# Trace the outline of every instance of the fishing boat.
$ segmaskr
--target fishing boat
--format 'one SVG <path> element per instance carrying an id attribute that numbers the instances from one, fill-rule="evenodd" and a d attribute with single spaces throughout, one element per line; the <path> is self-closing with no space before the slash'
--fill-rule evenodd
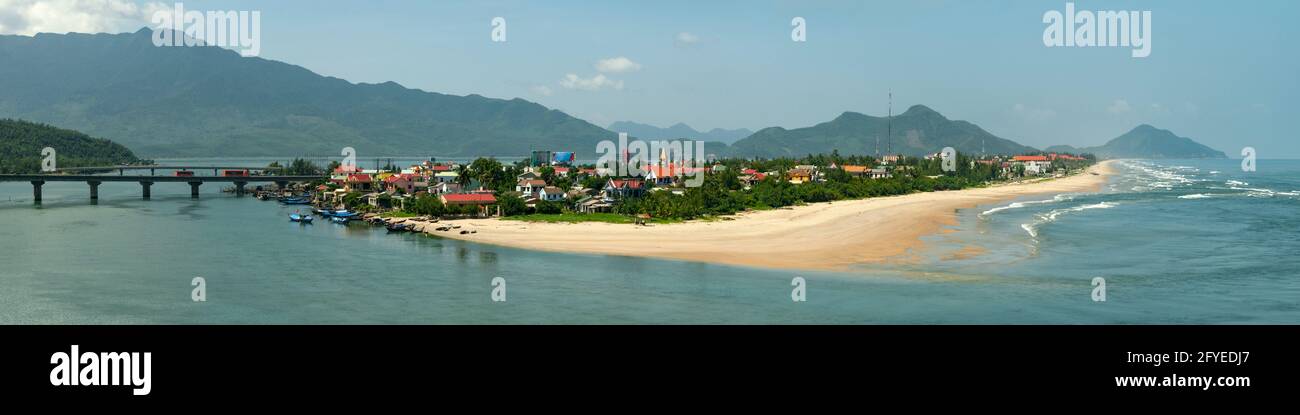
<path id="1" fill-rule="evenodd" d="M 345 217 L 341 217 L 335 216 L 330 218 L 330 219 L 333 223 L 342 224 L 346 224 L 349 222 L 349 218 Z"/>
<path id="2" fill-rule="evenodd" d="M 411 228 L 415 225 L 411 224 L 407 224 L 403 223 L 404 224 L 393 224 L 386 227 L 389 232 L 406 232 L 411 230 Z"/>
<path id="3" fill-rule="evenodd" d="M 290 213 L 289 216 L 290 220 L 294 222 L 305 223 L 311 223 L 314 218 L 310 215 L 301 215 L 297 213 Z"/>
<path id="4" fill-rule="evenodd" d="M 332 211 L 332 216 L 336 217 L 349 218 L 349 219 L 357 215 L 356 213 L 345 210 L 338 210 L 333 212 Z"/>
<path id="5" fill-rule="evenodd" d="M 287 198 L 280 198 L 280 203 L 287 205 L 303 205 L 310 204 L 310 201 L 306 199 L 295 197 L 289 197 Z"/>

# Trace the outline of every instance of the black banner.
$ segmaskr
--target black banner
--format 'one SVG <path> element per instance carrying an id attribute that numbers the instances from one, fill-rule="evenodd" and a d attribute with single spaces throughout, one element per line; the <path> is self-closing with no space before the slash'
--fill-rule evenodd
<path id="1" fill-rule="evenodd" d="M 724 387 L 759 393 L 898 391 L 1021 393 L 1063 397 L 1081 394 L 1228 397 L 1287 393 L 1300 384 L 1293 379 L 1300 360 L 1284 340 L 1297 334 L 1294 326 L 731 326 L 725 327 L 631 326 L 12 326 L 1 328 L 5 390 L 21 400 L 99 399 L 128 402 L 182 401 L 216 396 L 232 399 L 319 397 L 367 399 L 436 390 L 476 395 L 574 390 L 634 393 L 668 387 L 684 390 Z"/>

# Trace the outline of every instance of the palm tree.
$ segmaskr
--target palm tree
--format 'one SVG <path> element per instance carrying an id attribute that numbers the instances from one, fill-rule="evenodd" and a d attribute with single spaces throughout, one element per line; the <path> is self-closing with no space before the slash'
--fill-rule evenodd
<path id="1" fill-rule="evenodd" d="M 468 185 L 471 179 L 470 172 L 468 165 L 464 164 L 460 164 L 456 169 L 457 177 L 455 181 L 458 184 L 463 188 Z"/>

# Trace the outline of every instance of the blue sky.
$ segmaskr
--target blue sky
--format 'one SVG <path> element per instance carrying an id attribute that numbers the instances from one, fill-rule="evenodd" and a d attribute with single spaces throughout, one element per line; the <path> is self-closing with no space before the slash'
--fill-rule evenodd
<path id="1" fill-rule="evenodd" d="M 1296 41 L 1300 1 L 1075 1 L 1078 10 L 1151 10 L 1153 50 L 1148 58 L 1132 58 L 1128 48 L 1045 48 L 1043 13 L 1064 10 L 1066 1 L 540 1 L 185 1 L 187 10 L 260 10 L 262 14 L 262 58 L 284 61 L 355 82 L 394 81 L 409 87 L 451 94 L 528 99 L 601 125 L 625 119 L 664 126 L 683 121 L 699 129 L 780 126 L 792 129 L 830 120 L 845 110 L 884 115 L 887 91 L 893 90 L 895 112 L 923 103 L 951 118 L 972 121 L 995 134 L 1037 147 L 1055 144 L 1098 145 L 1144 122 L 1171 130 L 1236 156 L 1242 146 L 1254 146 L 1263 158 L 1300 157 L 1293 120 L 1298 118 Z M 597 61 L 622 57 L 635 63 L 636 70 L 599 72 Z M 807 20 L 807 42 L 790 41 L 791 19 L 797 15 Z M 507 19 L 507 42 L 491 42 L 492 17 Z M 562 80 L 572 74 L 581 81 L 567 84 Z"/>

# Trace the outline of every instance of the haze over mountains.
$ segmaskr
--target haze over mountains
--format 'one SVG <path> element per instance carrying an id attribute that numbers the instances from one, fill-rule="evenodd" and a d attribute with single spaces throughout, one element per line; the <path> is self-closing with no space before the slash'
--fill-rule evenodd
<path id="1" fill-rule="evenodd" d="M 752 134 L 752 131 L 744 128 L 734 129 L 727 129 L 715 128 L 706 132 L 701 132 L 683 123 L 678 123 L 672 126 L 665 128 L 629 121 L 619 121 L 611 124 L 607 129 L 616 132 L 625 132 L 632 136 L 647 139 L 660 139 L 664 140 L 685 139 L 721 142 L 727 144 L 731 144 Z"/>
<path id="2" fill-rule="evenodd" d="M 837 151 L 841 154 L 881 155 L 890 153 L 917 156 L 940 152 L 945 147 L 951 146 L 959 152 L 971 154 L 1016 154 L 1038 150 L 991 134 L 974 124 L 964 121 L 954 121 L 923 105 L 915 105 L 903 113 L 893 116 L 892 131 L 888 117 L 875 117 L 853 112 L 845 112 L 833 120 L 808 127 L 789 130 L 779 127 L 769 127 L 733 144 L 729 150 L 736 155 L 766 157 L 796 156 Z"/>
<path id="3" fill-rule="evenodd" d="M 473 95 L 457 96 L 407 89 L 395 83 L 358 84 L 319 75 L 298 66 L 257 58 L 246 58 L 233 51 L 212 47 L 155 47 L 150 28 L 131 34 L 39 34 L 33 37 L 0 35 L 0 98 L 0 116 L 44 122 L 116 140 L 141 154 L 156 156 L 249 156 L 338 155 L 343 147 L 353 147 L 361 154 L 390 155 L 400 154 L 462 156 L 485 155 L 526 155 L 530 149 L 594 149 L 597 142 L 612 137 L 609 131 L 558 111 L 522 99 L 502 100 Z"/>
<path id="4" fill-rule="evenodd" d="M 1076 148 L 1066 145 L 1048 147 L 1048 151 L 1095 154 L 1098 158 L 1227 158 L 1226 154 L 1196 142 L 1188 138 L 1178 136 L 1168 130 L 1161 129 L 1145 124 L 1143 124 L 1101 146 L 1080 148 Z"/>
<path id="5" fill-rule="evenodd" d="M 214 47 L 155 47 L 148 28 L 130 34 L 39 34 L 35 36 L 0 36 L 0 97 L 0 116 L 42 122 L 107 138 L 149 157 L 338 156 L 343 147 L 354 147 L 361 155 L 522 156 L 534 149 L 576 151 L 580 159 L 593 159 L 597 141 L 616 139 L 618 130 L 643 139 L 695 139 L 708 141 L 706 152 L 721 156 L 778 157 L 825 153 L 873 155 L 891 153 L 918 156 L 935 153 L 948 146 L 967 154 L 1028 154 L 1038 150 L 994 135 L 967 121 L 951 120 L 925 106 L 917 105 L 893 117 L 891 131 L 889 119 L 847 111 L 831 121 L 803 128 L 768 127 L 751 134 L 745 129 L 700 132 L 682 123 L 666 128 L 624 121 L 605 128 L 529 101 L 494 99 L 476 95 L 456 96 L 405 88 L 395 83 L 355 84 L 282 62 L 242 57 L 236 52 Z M 1093 152 L 1102 157 L 1223 157 L 1223 153 L 1145 124 L 1101 147 L 1080 149 L 1053 147 L 1056 151 Z"/>

